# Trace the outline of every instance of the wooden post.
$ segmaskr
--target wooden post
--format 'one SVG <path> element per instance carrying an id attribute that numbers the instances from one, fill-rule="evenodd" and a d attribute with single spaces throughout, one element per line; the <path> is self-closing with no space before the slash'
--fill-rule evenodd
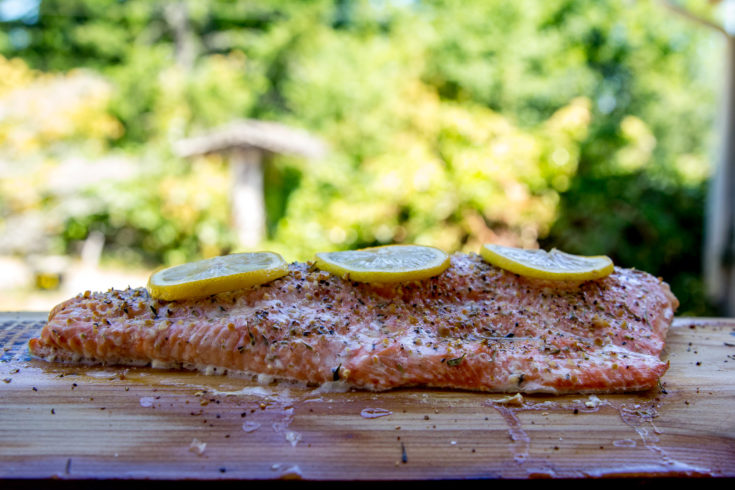
<path id="1" fill-rule="evenodd" d="M 231 158 L 230 167 L 232 179 L 232 188 L 231 201 L 233 222 L 240 245 L 251 250 L 258 246 L 265 236 L 265 208 L 263 184 L 263 171 L 262 167 L 263 151 L 255 148 L 239 148 L 231 151 Z"/>
<path id="2" fill-rule="evenodd" d="M 706 212 L 705 235 L 703 250 L 703 263 L 704 281 L 708 297 L 720 311 L 724 315 L 735 317 L 735 35 L 735 0 L 726 0 L 724 26 L 702 17 L 671 0 L 661 0 L 666 7 L 688 19 L 723 35 L 726 41 L 725 66 L 725 81 L 720 108 L 720 144 L 715 173 L 710 180 Z"/>
<path id="3" fill-rule="evenodd" d="M 708 294 L 716 306 L 727 316 L 735 316 L 735 37 L 728 35 L 726 39 L 726 77 L 721 106 L 720 151 L 715 174 L 711 179 L 708 200 L 705 240 L 704 267 L 706 285 Z"/>

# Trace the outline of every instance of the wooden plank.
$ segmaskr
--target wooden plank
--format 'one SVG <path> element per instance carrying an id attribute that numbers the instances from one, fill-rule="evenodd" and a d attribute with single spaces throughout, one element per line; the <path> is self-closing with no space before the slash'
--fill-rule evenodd
<path id="1" fill-rule="evenodd" d="M 569 478 L 616 476 L 670 477 L 675 476 L 735 476 L 735 320 L 678 318 L 670 333 L 666 355 L 672 365 L 656 391 L 638 394 L 587 396 L 527 396 L 521 405 L 502 405 L 503 395 L 433 390 L 399 390 L 383 393 L 329 393 L 285 383 L 263 387 L 249 380 L 204 376 L 197 373 L 124 368 L 66 367 L 28 359 L 24 347 L 18 347 L 19 331 L 24 339 L 39 328 L 45 315 L 0 315 L 0 340 L 6 348 L 0 367 L 0 441 L 0 478 L 125 479 L 243 479 L 368 480 L 514 478 L 548 477 Z"/>

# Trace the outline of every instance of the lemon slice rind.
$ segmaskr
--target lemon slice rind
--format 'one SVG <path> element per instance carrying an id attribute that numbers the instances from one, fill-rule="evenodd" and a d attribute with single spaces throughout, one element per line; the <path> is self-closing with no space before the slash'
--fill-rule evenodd
<path id="1" fill-rule="evenodd" d="M 315 264 L 318 268 L 352 281 L 374 283 L 390 283 L 414 281 L 425 279 L 438 275 L 448 268 L 450 264 L 450 259 L 447 253 L 437 248 L 419 245 L 387 245 L 350 251 L 324 252 L 316 254 Z"/>
<path id="2" fill-rule="evenodd" d="M 226 255 L 170 267 L 156 271 L 150 276 L 147 287 L 153 298 L 170 301 L 208 296 L 214 294 L 261 285 L 286 275 L 288 271 L 288 265 L 279 254 L 272 252 L 252 252 Z"/>
<path id="3" fill-rule="evenodd" d="M 519 275 L 541 279 L 582 281 L 599 279 L 607 276 L 613 272 L 615 266 L 608 256 L 583 256 L 570 254 L 554 249 L 550 251 L 523 249 L 492 244 L 486 244 L 481 248 L 480 255 L 491 264 Z"/>

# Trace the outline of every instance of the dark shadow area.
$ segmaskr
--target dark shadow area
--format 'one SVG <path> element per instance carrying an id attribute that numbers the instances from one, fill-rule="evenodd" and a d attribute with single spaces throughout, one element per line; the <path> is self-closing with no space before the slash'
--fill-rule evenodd
<path id="1" fill-rule="evenodd" d="M 670 286 L 681 303 L 678 314 L 689 316 L 705 316 L 715 314 L 714 308 L 706 300 L 701 276 L 702 266 L 703 217 L 706 195 L 706 184 L 690 187 L 661 185 L 642 172 L 628 175 L 601 177 L 578 175 L 573 179 L 570 189 L 562 195 L 558 217 L 551 230 L 549 236 L 542 241 L 541 246 L 547 248 L 555 247 L 572 253 L 609 255 L 620 267 L 634 267 L 663 278 Z"/>

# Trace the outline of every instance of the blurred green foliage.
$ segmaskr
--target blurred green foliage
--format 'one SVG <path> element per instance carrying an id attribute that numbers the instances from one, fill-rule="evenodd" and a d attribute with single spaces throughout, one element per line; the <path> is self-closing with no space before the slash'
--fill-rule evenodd
<path id="1" fill-rule="evenodd" d="M 265 169 L 268 246 L 292 259 L 309 259 L 315 251 L 396 242 L 428 243 L 450 250 L 475 251 L 484 240 L 524 246 L 555 246 L 575 253 L 609 253 L 618 264 L 647 270 L 671 282 L 686 314 L 708 314 L 700 279 L 702 220 L 718 74 L 716 42 L 711 34 L 648 1 L 594 2 L 585 0 L 539 1 L 352 1 L 346 0 L 250 2 L 211 1 L 150 2 L 142 0 L 43 0 L 35 22 L 11 21 L 0 33 L 0 53 L 8 60 L 23 59 L 26 80 L 0 89 L 0 97 L 42 76 L 66 76 L 83 68 L 107 81 L 106 105 L 85 117 L 112 125 L 108 131 L 87 131 L 85 154 L 91 158 L 116 152 L 137 163 L 138 171 L 131 177 L 88 186 L 76 196 L 84 206 L 63 206 L 66 198 L 50 192 L 22 198 L 6 184 L 2 199 L 9 203 L 0 219 L 29 208 L 60 209 L 56 248 L 68 251 L 92 229 L 105 233 L 108 252 L 124 260 L 173 263 L 236 249 L 229 226 L 227 165 L 219 157 L 186 162 L 171 155 L 172 141 L 240 117 L 271 119 L 307 128 L 328 141 L 333 151 L 321 162 L 276 157 Z M 69 137 L 37 135 L 38 145 L 25 156 L 54 165 L 79 146 L 57 146 Z M 10 142 L 0 121 L 0 151 L 8 155 Z"/>

